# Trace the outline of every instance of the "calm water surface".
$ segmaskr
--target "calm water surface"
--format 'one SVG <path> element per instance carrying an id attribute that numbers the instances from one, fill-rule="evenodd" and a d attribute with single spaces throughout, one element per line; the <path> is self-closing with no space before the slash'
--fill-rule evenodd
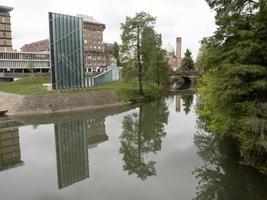
<path id="1" fill-rule="evenodd" d="M 245 199 L 267 199 L 266 178 L 261 174 L 251 169 L 238 165 L 238 156 L 235 150 L 235 144 L 230 141 L 219 142 L 216 137 L 202 130 L 194 110 L 196 97 L 192 95 L 177 95 L 168 98 L 139 106 L 114 109 L 108 109 L 97 112 L 84 113 L 72 113 L 56 116 L 27 118 L 23 119 L 10 119 L 2 118 L 0 129 L 0 200 L 83 200 L 87 199 L 98 200 L 112 199 L 117 200 L 149 200 L 226 199 L 230 200 Z"/>

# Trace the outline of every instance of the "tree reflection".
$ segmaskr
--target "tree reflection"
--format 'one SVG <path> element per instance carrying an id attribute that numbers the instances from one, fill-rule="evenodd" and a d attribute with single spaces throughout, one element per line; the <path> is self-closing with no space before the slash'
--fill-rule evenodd
<path id="1" fill-rule="evenodd" d="M 156 161 L 146 160 L 144 156 L 149 156 L 150 153 L 157 154 L 155 153 L 161 149 L 162 138 L 166 136 L 166 133 L 164 128 L 167 123 L 168 119 L 168 112 L 166 104 L 164 100 L 159 100 L 149 104 L 139 106 L 139 113 L 135 113 L 125 116 L 123 123 L 123 131 L 120 137 L 121 141 L 121 146 L 120 151 L 123 155 L 124 167 L 123 165 L 124 170 L 128 171 L 129 175 L 133 174 L 137 174 L 137 176 L 143 180 L 150 176 L 156 175 L 155 165 Z"/>
<path id="2" fill-rule="evenodd" d="M 199 121 L 200 128 L 198 132 L 194 137 L 194 142 L 198 148 L 198 153 L 204 163 L 201 167 L 197 167 L 193 173 L 199 181 L 198 182 L 197 192 L 195 200 L 209 200 L 213 199 L 222 200 L 226 199 L 229 200 L 235 200 L 239 199 L 246 200 L 261 200 L 266 198 L 267 194 L 266 186 L 267 182 L 267 177 L 256 170 L 250 168 L 242 165 L 238 162 L 241 160 L 238 143 L 233 138 L 219 138 L 219 134 L 212 134 L 204 131 L 204 127 L 203 122 Z"/>
<path id="3" fill-rule="evenodd" d="M 193 101 L 194 97 L 192 93 L 192 95 L 186 94 L 188 95 L 182 95 L 182 96 L 184 111 L 186 115 L 190 112 L 192 104 L 193 104 Z"/>

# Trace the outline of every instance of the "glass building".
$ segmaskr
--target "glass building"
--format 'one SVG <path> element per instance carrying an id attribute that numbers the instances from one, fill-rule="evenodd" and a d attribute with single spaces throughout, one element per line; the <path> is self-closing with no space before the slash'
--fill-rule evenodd
<path id="1" fill-rule="evenodd" d="M 50 41 L 51 59 L 52 81 L 52 85 L 53 89 L 57 89 L 78 88 L 84 87 L 85 83 L 84 56 L 83 27 L 83 18 L 65 15 L 49 12 L 49 21 Z"/>

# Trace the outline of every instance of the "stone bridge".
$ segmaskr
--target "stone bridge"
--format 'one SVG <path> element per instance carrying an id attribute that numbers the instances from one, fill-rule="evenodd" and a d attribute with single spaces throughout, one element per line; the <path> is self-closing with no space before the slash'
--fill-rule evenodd
<path id="1" fill-rule="evenodd" d="M 178 71 L 173 71 L 170 73 L 171 89 L 172 90 L 178 90 L 184 87 L 186 88 L 194 86 L 199 76 L 199 73 L 195 70 L 176 70 Z"/>

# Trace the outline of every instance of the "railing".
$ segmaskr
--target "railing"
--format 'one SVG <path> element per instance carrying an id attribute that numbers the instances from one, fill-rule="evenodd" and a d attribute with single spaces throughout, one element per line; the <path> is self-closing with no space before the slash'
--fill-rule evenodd
<path id="1" fill-rule="evenodd" d="M 121 70 L 118 68 L 109 68 L 108 70 L 94 77 L 90 77 L 85 79 L 85 87 L 98 87 L 104 85 L 106 83 L 122 79 Z"/>

